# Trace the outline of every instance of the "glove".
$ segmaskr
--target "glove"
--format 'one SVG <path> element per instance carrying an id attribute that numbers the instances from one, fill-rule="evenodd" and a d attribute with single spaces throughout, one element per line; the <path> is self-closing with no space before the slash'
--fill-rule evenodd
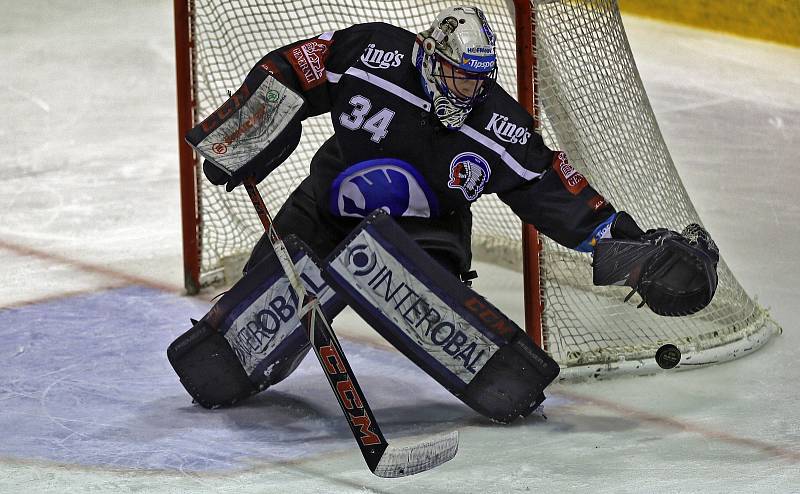
<path id="1" fill-rule="evenodd" d="M 203 165 L 203 172 L 206 177 L 212 184 L 217 185 L 226 185 L 231 178 L 229 174 L 224 171 L 207 160 L 204 160 Z"/>
<path id="2" fill-rule="evenodd" d="M 692 314 L 706 307 L 712 301 L 718 282 L 716 269 L 719 259 L 718 248 L 706 230 L 696 224 L 690 224 L 680 233 L 665 229 L 649 230 L 637 239 L 605 239 L 598 242 L 594 255 L 594 285 L 624 285 L 633 288 L 626 301 L 637 291 L 642 299 L 641 307 L 646 304 L 654 313 L 665 316 L 683 316 Z"/>
<path id="3" fill-rule="evenodd" d="M 232 175 L 230 175 L 207 160 L 203 161 L 203 173 L 210 182 L 215 185 L 225 185 L 226 191 L 230 192 L 236 187 L 242 184 L 245 177 L 243 173 L 251 170 L 247 169 L 238 171 Z M 269 169 L 262 167 L 256 169 L 253 173 L 256 183 L 259 183 L 267 177 Z"/>
<path id="4" fill-rule="evenodd" d="M 254 156 L 246 163 L 241 164 L 231 175 L 221 168 L 216 166 L 207 159 L 203 163 L 203 171 L 207 179 L 214 185 L 225 185 L 228 192 L 242 184 L 245 178 L 252 177 L 258 184 L 262 181 L 276 168 L 287 159 L 296 148 L 299 143 L 302 132 L 302 127 L 299 116 L 293 122 L 288 125 L 278 137 L 264 149 Z"/>

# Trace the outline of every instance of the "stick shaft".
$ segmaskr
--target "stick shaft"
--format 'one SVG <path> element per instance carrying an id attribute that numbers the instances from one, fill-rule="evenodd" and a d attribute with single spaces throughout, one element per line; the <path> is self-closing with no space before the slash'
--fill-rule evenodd
<path id="1" fill-rule="evenodd" d="M 374 472 L 388 444 L 379 427 L 340 345 L 316 298 L 308 293 L 302 283 L 289 253 L 274 227 L 272 219 L 254 180 L 249 178 L 244 181 L 244 185 L 256 210 L 285 273 L 299 298 L 302 302 L 298 314 L 306 330 L 313 349 L 322 367 L 353 434 L 370 469 Z"/>

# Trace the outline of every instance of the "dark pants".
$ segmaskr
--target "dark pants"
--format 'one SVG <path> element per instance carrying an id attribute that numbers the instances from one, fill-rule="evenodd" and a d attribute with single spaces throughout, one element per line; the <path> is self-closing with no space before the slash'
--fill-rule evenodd
<path id="1" fill-rule="evenodd" d="M 343 239 L 360 223 L 361 219 L 334 216 L 318 206 L 313 194 L 310 178 L 306 178 L 289 197 L 274 219 L 274 225 L 280 236 L 294 234 L 309 246 L 320 259 L 326 258 Z M 468 207 L 436 219 L 404 217 L 395 219 L 398 223 L 425 251 L 456 276 L 464 275 L 469 271 L 471 263 L 471 213 Z M 244 269 L 245 273 L 273 250 L 267 236 L 263 235 L 254 248 Z"/>

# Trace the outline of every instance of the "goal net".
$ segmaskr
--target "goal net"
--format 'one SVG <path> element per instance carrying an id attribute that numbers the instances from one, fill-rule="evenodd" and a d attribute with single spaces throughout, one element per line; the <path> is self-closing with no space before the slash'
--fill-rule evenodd
<path id="1" fill-rule="evenodd" d="M 537 0 L 533 2 L 471 1 L 485 11 L 498 39 L 498 80 L 510 94 L 517 94 L 517 67 L 534 66 L 537 99 L 521 102 L 534 110 L 547 146 L 566 151 L 571 161 L 616 208 L 629 211 L 647 228 L 658 226 L 680 231 L 689 222 L 701 222 L 676 171 L 657 124 L 634 63 L 615 0 Z M 712 305 L 690 317 L 665 318 L 623 302 L 627 289 L 592 286 L 591 256 L 566 249 L 543 237 L 538 267 L 541 296 L 540 343 L 562 367 L 562 376 L 600 376 L 620 371 L 651 372 L 656 349 L 666 343 L 676 344 L 684 354 L 683 364 L 715 363 L 745 354 L 763 345 L 779 328 L 744 291 L 722 259 L 719 266 L 719 287 Z M 388 22 L 418 33 L 428 27 L 435 14 L 452 2 L 425 0 L 342 0 L 265 2 L 253 0 L 218 2 L 210 0 L 175 0 L 180 124 L 182 133 L 216 109 L 239 84 L 255 62 L 272 49 L 325 32 L 364 22 Z M 204 180 L 196 157 L 183 145 L 181 172 L 187 290 L 194 291 L 205 285 L 235 280 L 247 255 L 263 231 L 244 190 L 228 193 Z M 474 250 L 479 257 L 522 270 L 522 258 L 537 252 L 523 252 L 520 221 L 496 198 L 488 195 L 474 204 Z M 327 114 L 304 121 L 302 142 L 292 156 L 262 183 L 269 209 L 276 211 L 307 173 L 312 156 L 333 131 Z M 518 18 L 533 27 L 532 49 L 517 50 L 515 8 L 531 10 Z"/>

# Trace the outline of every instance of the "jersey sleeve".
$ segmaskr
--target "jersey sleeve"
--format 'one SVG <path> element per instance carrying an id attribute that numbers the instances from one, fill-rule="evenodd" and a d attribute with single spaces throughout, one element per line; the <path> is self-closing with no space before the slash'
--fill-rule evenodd
<path id="1" fill-rule="evenodd" d="M 348 67 L 362 52 L 365 41 L 374 28 L 367 25 L 357 25 L 340 31 L 328 32 L 275 49 L 261 58 L 248 73 L 239 89 L 216 111 L 187 134 L 187 139 L 206 159 L 203 168 L 210 181 L 216 184 L 227 183 L 229 191 L 249 175 L 260 181 L 287 159 L 299 144 L 302 131 L 302 121 L 310 117 L 329 112 L 332 106 L 332 93 L 328 77 L 328 67 Z M 298 101 L 289 108 L 276 108 L 281 102 L 271 106 L 252 97 L 269 84 L 277 80 L 281 90 L 291 93 L 290 100 Z M 223 125 L 234 128 L 234 131 L 221 136 L 224 146 L 216 142 L 205 144 L 209 137 L 218 138 L 221 132 L 217 131 Z M 262 91 L 267 100 L 273 91 Z M 233 118 L 236 124 L 225 123 Z"/>
<path id="2" fill-rule="evenodd" d="M 616 212 L 613 206 L 588 183 L 587 178 L 569 164 L 566 154 L 562 151 L 552 151 L 543 144 L 541 137 L 535 134 L 527 150 L 526 165 L 542 175 L 516 188 L 499 194 L 499 198 L 508 205 L 523 221 L 533 225 L 543 234 L 566 247 L 584 252 L 591 252 L 596 241 L 607 236 Z"/>
<path id="3" fill-rule="evenodd" d="M 362 53 L 373 31 L 377 28 L 378 24 L 358 24 L 342 30 L 327 32 L 313 38 L 299 41 L 272 51 L 261 59 L 251 71 L 249 76 L 262 77 L 269 73 L 303 97 L 307 105 L 303 118 L 319 115 L 330 111 L 333 103 L 329 82 L 335 82 L 334 77 L 338 78 L 344 70 L 352 65 Z"/>

